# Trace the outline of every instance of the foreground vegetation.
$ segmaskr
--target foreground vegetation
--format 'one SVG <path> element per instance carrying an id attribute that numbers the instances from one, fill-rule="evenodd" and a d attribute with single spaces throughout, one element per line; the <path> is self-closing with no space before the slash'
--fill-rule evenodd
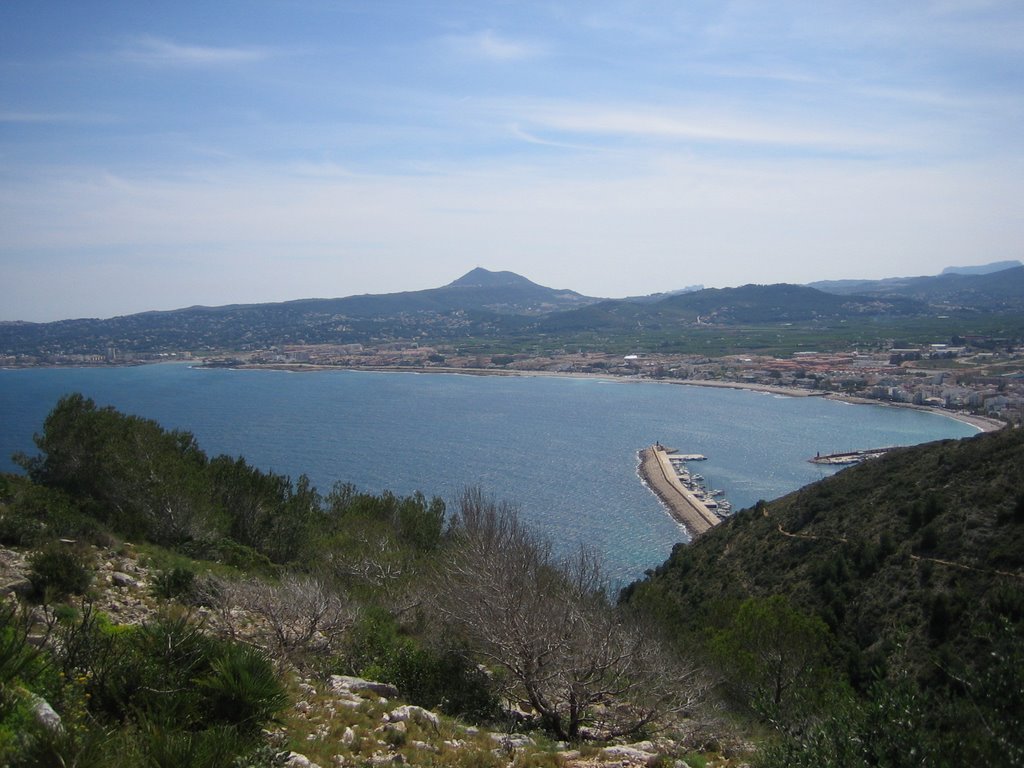
<path id="1" fill-rule="evenodd" d="M 58 402 L 37 439 L 40 455 L 19 458 L 28 476 L 6 476 L 0 486 L 0 542 L 30 551 L 27 583 L 17 590 L 41 608 L 10 607 L 4 615 L 1 755 L 14 762 L 50 751 L 75 764 L 223 765 L 255 760 L 267 746 L 265 730 L 286 710 L 285 692 L 298 681 L 321 693 L 334 674 L 358 675 L 391 684 L 412 704 L 495 729 L 526 728 L 568 743 L 642 737 L 665 725 L 665 717 L 695 718 L 711 683 L 703 669 L 666 654 L 656 632 L 643 632 L 625 611 L 611 604 L 596 561 L 586 553 L 564 560 L 518 521 L 515 510 L 468 489 L 449 516 L 441 499 L 367 495 L 341 484 L 323 496 L 303 477 L 293 480 L 253 468 L 242 459 L 206 456 L 188 433 L 165 431 L 152 421 L 124 415 L 74 394 Z M 141 624 L 121 624 L 92 604 L 99 551 L 124 551 L 126 539 L 149 550 L 156 611 Z M 40 699 L 57 710 L 63 723 L 58 740 L 42 725 L 26 731 Z"/>
<path id="2" fill-rule="evenodd" d="M 253 468 L 240 458 L 206 456 L 192 437 L 71 395 L 58 402 L 37 439 L 39 455 L 18 457 L 27 474 L 0 476 L 0 542 L 5 563 L 23 563 L 0 615 L 0 765 L 272 766 L 300 752 L 321 764 L 582 765 L 616 740 L 643 746 L 607 754 L 621 760 L 720 764 L 886 766 L 1024 763 L 1024 450 L 1024 432 L 1014 430 L 900 451 L 736 516 L 690 546 L 677 546 L 670 560 L 614 600 L 591 552 L 559 553 L 520 523 L 513 508 L 470 488 L 450 508 L 438 498 L 366 495 L 343 483 L 322 494 L 304 477 L 293 479 Z M 356 696 L 343 674 L 388 685 Z"/>

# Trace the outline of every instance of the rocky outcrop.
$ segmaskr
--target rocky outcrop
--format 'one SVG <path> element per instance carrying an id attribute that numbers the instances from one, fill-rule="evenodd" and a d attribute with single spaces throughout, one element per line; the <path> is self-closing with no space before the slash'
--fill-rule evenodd
<path id="1" fill-rule="evenodd" d="M 300 753 L 292 751 L 288 753 L 284 763 L 285 768 L 320 768 L 320 766 L 310 760 L 305 756 Z"/>
<path id="2" fill-rule="evenodd" d="M 386 715 L 388 721 L 394 723 L 412 720 L 423 725 L 428 725 L 437 730 L 440 726 L 440 720 L 439 716 L 432 712 L 421 707 L 413 705 L 403 705 L 393 710 Z"/>
<path id="3" fill-rule="evenodd" d="M 383 698 L 397 698 L 399 694 L 398 688 L 390 684 L 367 680 L 358 677 L 339 675 L 332 675 L 329 679 L 329 684 L 332 691 L 338 694 L 350 694 L 363 695 L 370 693 Z"/>

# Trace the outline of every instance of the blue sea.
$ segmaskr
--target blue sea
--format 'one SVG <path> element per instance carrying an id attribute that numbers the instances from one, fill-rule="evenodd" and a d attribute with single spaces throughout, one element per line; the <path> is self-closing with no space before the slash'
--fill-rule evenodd
<path id="1" fill-rule="evenodd" d="M 337 481 L 353 483 L 363 491 L 408 494 L 418 490 L 450 501 L 469 485 L 517 505 L 523 518 L 551 538 L 562 552 L 587 543 L 603 553 L 609 576 L 620 582 L 634 578 L 665 560 L 673 544 L 688 538 L 636 476 L 638 450 L 655 442 L 709 457 L 698 469 L 712 487 L 722 489 L 737 510 L 787 493 L 834 472 L 807 461 L 816 454 L 917 443 L 976 434 L 976 428 L 939 415 L 907 409 L 723 389 L 618 380 L 333 371 L 295 373 L 269 370 L 198 369 L 183 363 L 136 367 L 0 370 L 0 471 L 17 471 L 10 457 L 15 451 L 34 453 L 32 437 L 60 396 L 78 391 L 102 404 L 192 432 L 208 454 L 240 455 L 258 467 L 297 477 L 304 472 L 324 493 Z"/>

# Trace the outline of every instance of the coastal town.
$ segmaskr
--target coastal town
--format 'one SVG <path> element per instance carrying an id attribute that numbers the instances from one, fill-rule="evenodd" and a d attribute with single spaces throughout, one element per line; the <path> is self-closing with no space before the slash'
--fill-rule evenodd
<path id="1" fill-rule="evenodd" d="M 856 350 L 833 352 L 800 351 L 786 357 L 750 354 L 711 356 L 648 353 L 623 354 L 566 350 L 488 354 L 446 345 L 431 346 L 414 342 L 395 342 L 376 346 L 359 344 L 284 345 L 244 352 L 135 354 L 111 348 L 103 355 L 0 356 L 0 367 L 26 367 L 54 365 L 127 365 L 177 361 L 216 367 L 266 367 L 308 370 L 327 368 L 475 373 L 493 375 L 561 375 L 596 376 L 769 390 L 797 396 L 838 396 L 849 399 L 938 409 L 1015 425 L 1024 424 L 1024 350 L 994 339 L 963 339 L 961 344 L 931 344 L 924 346 L 890 346 L 868 351 Z"/>
<path id="2" fill-rule="evenodd" d="M 923 347 L 891 347 L 868 352 L 798 352 L 789 357 L 740 354 L 715 357 L 638 353 L 627 355 L 589 352 L 524 353 L 484 355 L 451 348 L 398 344 L 370 348 L 361 345 L 284 347 L 260 353 L 207 361 L 211 364 L 288 367 L 298 369 L 322 366 L 365 369 L 469 372 L 500 375 L 535 374 L 608 376 L 703 385 L 767 389 L 797 396 L 833 395 L 851 399 L 941 409 L 1018 425 L 1024 421 L 1024 349 L 996 345 L 981 339 L 961 345 L 934 344 Z"/>

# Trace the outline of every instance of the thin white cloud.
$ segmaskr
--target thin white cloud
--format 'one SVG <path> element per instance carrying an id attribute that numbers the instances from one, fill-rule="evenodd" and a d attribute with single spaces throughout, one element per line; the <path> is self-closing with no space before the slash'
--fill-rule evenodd
<path id="1" fill-rule="evenodd" d="M 219 47 L 184 44 L 150 36 L 143 36 L 132 39 L 118 54 L 119 59 L 152 66 L 165 67 L 211 67 L 241 64 L 265 60 L 271 56 L 269 49 L 254 47 Z"/>
<path id="2" fill-rule="evenodd" d="M 536 129 L 544 129 L 573 134 L 668 141 L 694 141 L 843 150 L 884 149 L 893 147 L 897 139 L 874 131 L 858 132 L 830 126 L 815 126 L 795 119 L 775 121 L 741 114 L 665 110 L 643 105 L 637 106 L 566 104 L 549 106 L 539 105 L 524 108 L 525 121 Z"/>
<path id="3" fill-rule="evenodd" d="M 573 143 L 547 139 L 536 135 L 524 129 L 516 123 L 508 127 L 512 136 L 526 143 L 542 146 L 565 149 L 589 151 L 598 151 L 606 149 L 592 144 Z"/>
<path id="4" fill-rule="evenodd" d="M 545 55 L 546 47 L 534 41 L 518 40 L 497 35 L 490 29 L 471 35 L 450 36 L 444 39 L 448 46 L 462 55 L 499 62 L 507 62 L 531 59 Z"/>

